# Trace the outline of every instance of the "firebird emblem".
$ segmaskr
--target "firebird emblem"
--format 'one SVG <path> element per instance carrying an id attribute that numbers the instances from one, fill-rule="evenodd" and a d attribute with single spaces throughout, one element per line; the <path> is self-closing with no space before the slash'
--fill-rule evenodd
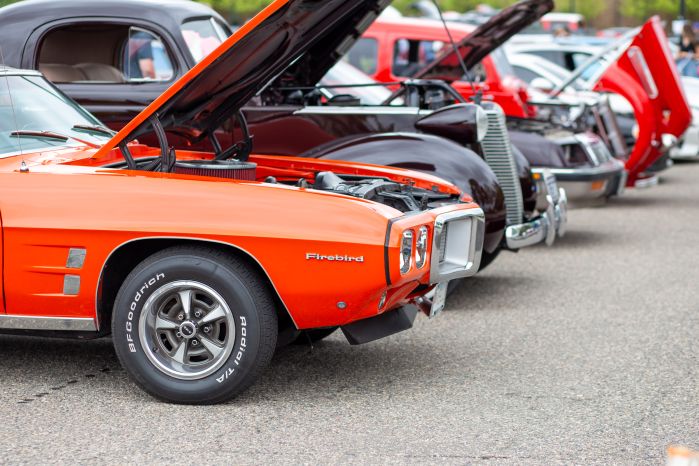
<path id="1" fill-rule="evenodd" d="M 344 255 L 322 255 L 315 253 L 306 253 L 306 260 L 330 261 L 343 262 L 351 262 L 364 263 L 364 256 L 359 256 L 355 257 Z"/>

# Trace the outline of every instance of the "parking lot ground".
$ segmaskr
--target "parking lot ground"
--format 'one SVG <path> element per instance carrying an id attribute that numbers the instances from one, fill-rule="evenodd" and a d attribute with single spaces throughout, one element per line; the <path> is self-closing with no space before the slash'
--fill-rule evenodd
<path id="1" fill-rule="evenodd" d="M 633 190 L 604 207 L 571 211 L 569 234 L 552 248 L 534 247 L 516 254 L 504 254 L 487 270 L 464 285 L 452 299 L 446 312 L 432 321 L 419 317 L 414 329 L 366 346 L 350 347 L 339 332 L 314 348 L 294 347 L 282 349 L 261 381 L 240 398 L 226 405 L 206 407 L 173 406 L 155 401 L 135 387 L 120 368 L 109 339 L 88 342 L 0 336 L 0 463 L 173 463 L 182 464 L 323 463 L 441 463 L 514 464 L 591 463 L 660 464 L 667 446 L 676 442 L 699 450 L 699 246 L 699 164 L 679 164 L 664 174 L 660 186 L 646 190 Z"/>

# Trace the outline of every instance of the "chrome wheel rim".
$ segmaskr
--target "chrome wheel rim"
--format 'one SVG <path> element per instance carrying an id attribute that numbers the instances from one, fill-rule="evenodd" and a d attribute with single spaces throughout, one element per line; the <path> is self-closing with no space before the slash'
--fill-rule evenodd
<path id="1" fill-rule="evenodd" d="M 235 343 L 235 319 L 225 300 L 212 288 L 199 282 L 189 281 L 176 281 L 164 285 L 155 291 L 144 304 L 139 323 L 139 333 L 141 344 L 146 355 L 153 365 L 162 372 L 177 379 L 194 380 L 205 378 L 219 369 L 228 359 Z"/>

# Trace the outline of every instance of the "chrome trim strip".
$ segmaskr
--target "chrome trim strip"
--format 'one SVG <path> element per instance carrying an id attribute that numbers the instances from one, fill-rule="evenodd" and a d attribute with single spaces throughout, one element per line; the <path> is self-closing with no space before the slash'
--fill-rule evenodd
<path id="1" fill-rule="evenodd" d="M 369 107 L 347 106 L 343 107 L 339 106 L 308 106 L 294 112 L 294 115 L 319 114 L 332 115 L 357 114 L 362 115 L 405 115 L 414 116 L 418 115 L 418 107 Z"/>
<path id="2" fill-rule="evenodd" d="M 44 317 L 5 315 L 0 315 L 0 329 L 23 330 L 69 331 L 76 331 L 93 332 L 98 330 L 95 320 L 91 318 Z"/>
<path id="3" fill-rule="evenodd" d="M 614 159 L 599 166 L 593 167 L 567 168 L 548 168 L 532 167 L 532 172 L 537 173 L 535 172 L 543 173 L 545 169 L 549 171 L 554 175 L 569 175 L 590 176 L 605 175 L 609 176 L 616 173 L 621 172 L 624 168 L 623 163 L 622 163 L 616 159 Z"/>

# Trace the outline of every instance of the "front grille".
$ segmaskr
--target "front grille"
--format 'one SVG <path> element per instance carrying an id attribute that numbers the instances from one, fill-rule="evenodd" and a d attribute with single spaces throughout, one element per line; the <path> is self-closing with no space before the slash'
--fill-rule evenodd
<path id="1" fill-rule="evenodd" d="M 448 231 L 449 223 L 445 223 L 443 231 L 440 238 L 439 247 L 439 260 L 440 264 L 444 262 L 446 257 L 446 251 Z"/>
<path id="2" fill-rule="evenodd" d="M 488 117 L 488 131 L 482 143 L 483 153 L 486 161 L 496 175 L 505 196 L 507 217 L 508 224 L 512 225 L 521 224 L 523 220 L 523 198 L 516 163 L 512 151 L 511 144 L 507 130 L 505 117 L 501 107 L 491 103 L 485 110 Z"/>

